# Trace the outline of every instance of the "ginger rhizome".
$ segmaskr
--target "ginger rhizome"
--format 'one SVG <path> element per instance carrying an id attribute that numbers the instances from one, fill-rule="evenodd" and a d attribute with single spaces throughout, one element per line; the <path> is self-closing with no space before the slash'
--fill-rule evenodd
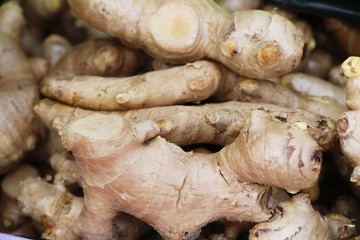
<path id="1" fill-rule="evenodd" d="M 304 240 L 302 239 L 316 240 L 320 239 L 327 240 L 331 240 L 331 232 L 329 228 L 327 219 L 321 216 L 319 212 L 315 211 L 311 205 L 310 200 L 303 194 L 298 194 L 291 198 L 291 200 L 280 203 L 278 207 L 275 210 L 274 216 L 267 222 L 257 224 L 253 229 L 251 229 L 249 238 L 250 240 L 271 239 L 281 239 Z"/>
<path id="2" fill-rule="evenodd" d="M 24 180 L 29 177 L 37 177 L 39 174 L 37 170 L 33 167 L 27 164 L 23 164 L 9 172 L 5 174 L 1 182 L 1 186 L 0 217 L 3 226 L 8 229 L 14 229 L 18 227 L 25 222 L 25 218 L 21 212 L 19 208 L 17 203 L 18 191 L 20 182 Z"/>
<path id="3" fill-rule="evenodd" d="M 293 74 L 288 74 L 282 77 L 280 81 L 281 84 L 298 93 L 303 95 L 318 96 L 327 96 L 332 98 L 336 100 L 340 104 L 345 106 L 345 91 L 344 89 L 333 84 L 320 78 L 308 74 L 298 73 L 291 73 Z"/>
<path id="4" fill-rule="evenodd" d="M 157 59 L 165 59 L 169 62 L 176 63 L 186 63 L 205 58 L 213 59 L 236 72 L 244 76 L 263 79 L 278 76 L 289 72 L 297 66 L 301 58 L 304 44 L 302 33 L 289 21 L 277 14 L 259 10 L 240 11 L 231 13 L 223 9 L 213 1 L 201 0 L 195 2 L 190 0 L 182 1 L 128 1 L 72 0 L 68 2 L 77 15 L 90 25 L 118 38 L 128 45 L 142 49 Z"/>
<path id="5" fill-rule="evenodd" d="M 74 154 L 78 173 L 81 178 L 81 185 L 84 191 L 84 209 L 77 222 L 76 231 L 82 237 L 94 239 L 107 239 L 116 238 L 116 230 L 111 222 L 118 211 L 128 213 L 148 223 L 160 232 L 162 236 L 173 239 L 183 238 L 213 220 L 225 217 L 231 220 L 257 222 L 266 220 L 271 216 L 267 204 L 272 189 L 255 183 L 281 187 L 293 192 L 316 184 L 321 165 L 321 150 L 305 129 L 300 128 L 301 124 L 290 124 L 273 120 L 268 113 L 261 111 L 252 111 L 242 127 L 240 134 L 233 143 L 223 148 L 220 152 L 209 154 L 186 152 L 158 135 L 163 131 L 169 131 L 166 120 L 155 122 L 150 120 L 142 121 L 130 121 L 118 115 L 102 113 L 94 113 L 82 116 L 75 111 L 71 116 L 63 116 L 60 112 L 58 117 L 48 119 L 47 113 L 37 107 L 37 111 L 46 123 L 57 129 L 65 147 Z M 283 165 L 287 166 L 285 171 L 274 176 L 272 169 L 284 169 Z M 167 209 L 159 214 L 155 209 Z M 211 189 L 203 188 L 212 185 Z"/>
<path id="6" fill-rule="evenodd" d="M 44 82 L 41 89 L 42 93 L 47 96 L 68 104 L 74 106 L 78 106 L 89 109 L 100 110 L 125 110 L 167 105 L 172 105 L 190 102 L 197 102 L 208 98 L 216 92 L 221 87 L 222 77 L 221 67 L 214 63 L 206 61 L 198 61 L 184 66 L 176 67 L 159 71 L 150 72 L 140 75 L 120 78 L 116 77 L 84 76 L 75 76 L 68 78 L 61 76 L 47 77 Z M 92 86 L 90 89 L 86 86 Z"/>
<path id="7" fill-rule="evenodd" d="M 350 57 L 346 60 L 345 60 L 341 66 L 342 73 L 348 78 L 346 85 L 346 104 L 351 111 L 344 112 L 338 121 L 337 126 L 337 130 L 340 142 L 341 150 L 351 163 L 354 168 L 353 172 L 351 176 L 351 181 L 360 184 L 360 135 L 359 129 L 357 125 L 360 118 L 360 97 L 359 92 L 360 70 L 360 57 Z"/>
<path id="8" fill-rule="evenodd" d="M 233 87 L 232 88 L 226 87 L 230 90 L 224 94 L 214 97 L 218 101 L 239 101 L 263 103 L 268 103 L 293 109 L 302 109 L 307 111 L 325 116 L 335 121 L 339 118 L 339 117 L 346 109 L 343 105 L 339 104 L 334 98 L 327 96 L 318 96 L 304 95 L 304 96 L 293 91 L 281 84 L 265 80 L 244 79 L 241 81 L 234 81 L 230 83 Z"/>
<path id="9" fill-rule="evenodd" d="M 228 102 L 227 103 L 211 104 L 196 106 L 170 106 L 135 110 L 123 112 L 113 112 L 110 114 L 120 115 L 132 121 L 146 120 L 149 119 L 160 123 L 165 118 L 168 121 L 163 121 L 163 127 L 167 129 L 159 134 L 169 141 L 178 145 L 186 145 L 200 143 L 210 143 L 224 146 L 233 142 L 238 135 L 245 120 L 252 110 L 263 110 L 268 112 L 271 116 L 273 120 L 279 120 L 305 128 L 322 149 L 327 150 L 331 149 L 334 145 L 336 140 L 336 127 L 335 122 L 325 117 L 297 109 L 295 110 L 262 103 Z M 36 110 L 48 128 L 52 127 L 51 121 L 55 118 L 60 117 L 67 117 L 71 118 L 74 114 L 78 116 L 86 116 L 95 112 L 93 111 L 71 107 L 45 99 L 40 101 L 36 108 Z"/>
<path id="10" fill-rule="evenodd" d="M 115 41 L 109 40 L 96 39 L 92 40 L 89 40 L 74 47 L 74 49 L 68 50 L 67 54 L 57 62 L 48 75 L 49 76 L 61 78 L 71 77 L 79 75 L 115 76 L 127 76 L 133 74 L 142 63 L 143 57 L 139 52 L 128 48 L 121 45 Z"/>
<path id="11" fill-rule="evenodd" d="M 83 202 L 81 198 L 75 196 L 68 192 L 64 186 L 60 185 L 52 185 L 39 178 L 29 178 L 20 184 L 18 200 L 19 202 L 19 206 L 23 214 L 30 216 L 37 222 L 45 226 L 45 230 L 42 234 L 42 237 L 48 239 L 80 239 L 73 230 L 73 226 L 83 207 Z"/>
<path id="12" fill-rule="evenodd" d="M 19 45 L 19 36 L 24 24 L 25 24 L 21 9 L 14 1 L 1 5 L 0 12 L 0 49 L 1 53 L 0 58 L 0 106 L 1 110 L 0 115 L 0 174 L 4 173 L 21 161 L 27 153 L 35 147 L 39 132 L 39 128 L 38 121 L 33 112 L 33 107 L 38 100 L 38 93 L 36 80 L 29 60 L 25 55 Z"/>
<path id="13" fill-rule="evenodd" d="M 51 184 L 40 178 L 28 178 L 20 184 L 18 200 L 22 213 L 32 218 L 44 227 L 44 230 L 41 236 L 41 238 L 58 240 L 67 239 L 71 240 L 80 239 L 74 230 L 75 223 L 79 216 L 83 208 L 83 199 L 72 194 L 61 184 Z M 129 240 L 138 239 L 149 230 L 149 226 L 127 214 L 119 213 L 115 218 L 115 225 L 118 231 L 119 239 Z"/>

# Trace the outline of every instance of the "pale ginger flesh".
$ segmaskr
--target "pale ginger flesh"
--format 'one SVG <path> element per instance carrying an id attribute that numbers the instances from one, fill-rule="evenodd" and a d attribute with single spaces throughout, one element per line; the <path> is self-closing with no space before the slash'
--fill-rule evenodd
<path id="1" fill-rule="evenodd" d="M 205 0 L 193 1 L 189 0 L 169 1 L 162 0 L 154 1 L 123 0 L 119 1 L 84 0 L 70 0 L 69 4 L 77 15 L 90 25 L 118 38 L 127 44 L 144 50 L 155 58 L 174 63 L 183 63 L 192 62 L 199 59 L 213 59 L 244 76 L 264 79 L 282 75 L 294 69 L 298 64 L 302 56 L 304 43 L 302 33 L 288 20 L 274 13 L 258 10 L 239 11 L 231 13 L 223 9 L 214 2 Z"/>
<path id="2" fill-rule="evenodd" d="M 238 135 L 245 120 L 252 110 L 263 110 L 269 113 L 274 120 L 277 119 L 294 125 L 299 124 L 300 127 L 307 128 L 308 132 L 324 151 L 330 149 L 334 146 L 336 139 L 336 127 L 335 122 L 325 117 L 297 109 L 284 108 L 269 104 L 257 103 L 233 102 L 209 104 L 198 106 L 170 106 L 142 109 L 123 112 L 113 112 L 109 114 L 120 115 L 132 121 L 136 121 L 149 119 L 158 122 L 167 119 L 163 124 L 163 128 L 168 130 L 160 132 L 161 136 L 171 142 L 181 146 L 186 145 L 200 143 L 211 143 L 224 146 L 233 142 Z M 36 113 L 42 116 L 42 120 L 48 128 L 51 128 L 53 118 L 60 117 L 73 118 L 74 116 L 83 117 L 95 112 L 78 108 L 71 107 L 46 99 L 42 99 L 35 108 Z"/>
<path id="3" fill-rule="evenodd" d="M 270 188 L 251 183 L 259 183 L 278 186 L 292 191 L 296 191 L 314 185 L 317 181 L 321 166 L 321 151 L 318 145 L 300 125 L 294 125 L 272 120 L 270 115 L 262 111 L 253 111 L 243 125 L 241 133 L 234 142 L 217 153 L 208 154 L 185 152 L 175 145 L 158 136 L 163 129 L 165 120 L 158 123 L 152 121 L 130 122 L 120 116 L 103 113 L 95 113 L 83 116 L 74 114 L 71 118 L 61 116 L 50 121 L 59 132 L 65 147 L 74 154 L 85 196 L 84 201 L 85 207 L 77 224 L 77 232 L 84 237 L 96 239 L 114 239 L 116 235 L 111 222 L 117 211 L 124 211 L 148 223 L 156 229 L 165 237 L 174 239 L 183 238 L 189 233 L 195 232 L 206 223 L 222 217 L 239 221 L 264 221 L 270 216 L 266 206 Z M 275 176 L 270 168 L 284 169 L 284 172 Z M 150 211 L 150 209 L 166 209 L 166 212 Z M 213 186 L 210 190 L 202 186 Z M 129 186 L 138 185 L 136 190 Z"/>

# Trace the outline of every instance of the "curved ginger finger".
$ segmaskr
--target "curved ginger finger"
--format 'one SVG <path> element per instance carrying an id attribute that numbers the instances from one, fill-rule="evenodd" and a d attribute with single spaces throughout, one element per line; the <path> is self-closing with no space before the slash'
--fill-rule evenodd
<path id="1" fill-rule="evenodd" d="M 69 105 L 82 107 L 87 109 L 113 111 L 146 108 L 158 106 L 172 105 L 190 102 L 197 102 L 206 99 L 217 91 L 221 86 L 223 76 L 222 72 L 223 68 L 214 63 L 206 61 L 199 61 L 183 66 L 162 70 L 145 73 L 145 74 L 122 78 L 116 77 L 80 76 L 75 76 L 70 78 L 58 77 L 46 77 L 40 91 L 45 95 L 51 98 L 55 98 Z"/>
<path id="2" fill-rule="evenodd" d="M 244 76 L 263 79 L 282 75 L 289 72 L 297 66 L 302 56 L 304 43 L 302 33 L 291 22 L 276 14 L 259 10 L 239 11 L 231 14 L 212 1 L 203 0 L 193 1 L 189 0 L 167 1 L 163 0 L 151 1 L 135 1 L 125 0 L 121 1 L 83 0 L 70 0 L 69 3 L 76 14 L 90 25 L 118 38 L 129 45 L 142 49 L 155 58 L 163 59 L 171 63 L 184 63 L 206 58 L 215 60 Z"/>

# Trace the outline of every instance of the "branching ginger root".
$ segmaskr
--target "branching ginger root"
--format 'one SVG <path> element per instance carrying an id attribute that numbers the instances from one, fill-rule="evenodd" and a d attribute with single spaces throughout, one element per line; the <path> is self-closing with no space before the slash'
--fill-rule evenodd
<path id="1" fill-rule="evenodd" d="M 163 129 L 166 119 L 157 123 L 153 121 L 131 122 L 120 116 L 103 113 L 95 113 L 84 116 L 75 114 L 71 116 L 47 119 L 46 112 L 43 121 L 57 128 L 62 139 L 64 146 L 74 154 L 84 193 L 84 209 L 77 223 L 77 233 L 82 237 L 96 239 L 112 239 L 117 237 L 112 221 L 118 211 L 126 212 L 148 223 L 156 229 L 165 237 L 172 239 L 184 238 L 197 231 L 200 227 L 213 220 L 224 217 L 230 220 L 259 222 L 268 219 L 270 215 L 267 204 L 271 188 L 251 183 L 259 183 L 281 187 L 293 191 L 312 186 L 317 180 L 321 166 L 321 150 L 307 132 L 298 126 L 272 120 L 269 114 L 262 111 L 254 111 L 247 120 L 238 138 L 219 152 L 212 154 L 185 152 L 175 145 L 158 136 Z M 272 169 L 284 169 L 284 164 L 287 166 L 285 172 L 274 175 Z M 167 209 L 160 214 L 153 209 Z M 212 185 L 211 189 L 202 187 Z M 136 189 L 130 187 L 137 185 Z"/>
<path id="2" fill-rule="evenodd" d="M 0 12 L 0 73 L 1 77 L 0 82 L 0 107 L 2 110 L 0 114 L 0 175 L 15 165 L 23 158 L 26 153 L 35 147 L 39 131 L 39 125 L 32 109 L 34 105 L 38 100 L 38 93 L 36 81 L 28 59 L 23 52 L 19 45 L 19 37 L 22 27 L 25 24 L 21 9 L 14 1 L 1 5 Z"/>
<path id="3" fill-rule="evenodd" d="M 17 203 L 18 191 L 20 182 L 24 180 L 29 177 L 37 177 L 39 174 L 35 168 L 27 164 L 23 164 L 18 166 L 18 167 L 11 171 L 6 174 L 1 182 L 1 190 L 0 213 L 0 217 L 3 226 L 7 229 L 14 229 L 18 227 L 23 223 L 25 219 L 20 210 Z"/>
<path id="4" fill-rule="evenodd" d="M 23 214 L 29 216 L 44 227 L 44 230 L 41 236 L 43 238 L 57 240 L 67 239 L 70 240 L 81 238 L 74 232 L 75 223 L 79 216 L 83 208 L 83 199 L 72 195 L 63 185 L 55 184 L 51 184 L 40 178 L 28 178 L 20 184 L 19 194 L 18 199 L 20 208 Z M 119 239 L 128 240 L 138 239 L 149 230 L 149 226 L 142 222 L 124 213 L 120 213 L 116 216 L 115 225 L 119 234 Z"/>
<path id="5" fill-rule="evenodd" d="M 289 21 L 273 13 L 257 10 L 239 11 L 231 14 L 212 1 L 203 0 L 193 1 L 189 0 L 181 1 L 130 1 L 72 0 L 68 2 L 76 14 L 90 25 L 118 38 L 127 44 L 144 50 L 155 58 L 164 59 L 168 62 L 181 64 L 205 58 L 213 59 L 242 75 L 255 78 L 268 78 L 282 75 L 289 72 L 297 66 L 302 56 L 304 42 L 301 32 Z"/>
<path id="6" fill-rule="evenodd" d="M 59 149 L 52 154 L 49 160 L 51 166 L 56 172 L 55 176 L 54 177 L 54 184 L 61 184 L 68 185 L 76 183 L 79 181 L 78 176 L 76 173 L 76 168 L 74 158 L 71 153 L 70 153 L 64 149 Z"/>
<path id="7" fill-rule="evenodd" d="M 357 125 L 360 119 L 360 96 L 359 92 L 360 70 L 360 57 L 349 57 L 341 66 L 342 72 L 348 79 L 346 86 L 346 104 L 351 111 L 344 112 L 338 121 L 337 130 L 340 142 L 341 149 L 344 154 L 351 163 L 354 168 L 350 181 L 360 184 L 360 144 L 359 146 L 360 138 L 360 131 Z"/>
<path id="8" fill-rule="evenodd" d="M 292 197 L 291 200 L 280 203 L 273 217 L 267 222 L 257 224 L 250 232 L 249 240 L 272 239 L 281 239 L 302 240 L 306 239 L 311 240 L 319 240 L 317 239 L 327 240 L 331 240 L 331 233 L 328 224 L 327 219 L 321 216 L 318 212 L 314 210 L 309 199 L 303 194 L 299 194 Z"/>
<path id="9" fill-rule="evenodd" d="M 186 145 L 200 143 L 211 143 L 223 146 L 232 143 L 239 134 L 241 128 L 251 111 L 260 109 L 268 112 L 271 116 L 273 120 L 280 120 L 294 125 L 298 124 L 304 126 L 316 142 L 325 150 L 331 149 L 334 146 L 336 138 L 336 127 L 335 122 L 325 117 L 297 109 L 284 108 L 273 105 L 261 103 L 227 102 L 228 103 L 208 104 L 197 106 L 170 106 L 142 109 L 123 112 L 113 112 L 110 114 L 120 115 L 132 121 L 146 120 L 149 119 L 158 122 L 167 119 L 163 124 L 163 128 L 167 130 L 160 133 L 160 135 L 169 141 L 178 145 Z M 58 117 L 72 118 L 73 116 L 84 117 L 94 113 L 94 111 L 71 107 L 46 99 L 42 99 L 38 104 L 35 109 L 42 118 L 47 127 L 51 128 L 51 120 Z"/>
<path id="10" fill-rule="evenodd" d="M 29 178 L 20 184 L 18 200 L 19 202 L 19 206 L 23 214 L 32 217 L 37 222 L 42 224 L 45 226 L 45 230 L 42 235 L 43 238 L 50 239 L 79 239 L 73 230 L 74 224 L 80 213 L 83 207 L 83 202 L 81 198 L 74 196 L 66 190 L 65 186 L 59 185 L 53 185 L 46 182 L 40 178 Z"/>

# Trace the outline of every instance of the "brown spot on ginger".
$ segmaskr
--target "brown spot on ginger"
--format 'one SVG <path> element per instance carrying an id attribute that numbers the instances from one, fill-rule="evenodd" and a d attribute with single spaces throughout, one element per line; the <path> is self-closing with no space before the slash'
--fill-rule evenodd
<path id="1" fill-rule="evenodd" d="M 256 57 L 256 61 L 259 66 L 267 66 L 275 64 L 280 60 L 282 54 L 282 50 L 279 45 L 274 42 L 270 42 L 272 43 L 267 43 L 257 51 L 255 57 Z"/>

